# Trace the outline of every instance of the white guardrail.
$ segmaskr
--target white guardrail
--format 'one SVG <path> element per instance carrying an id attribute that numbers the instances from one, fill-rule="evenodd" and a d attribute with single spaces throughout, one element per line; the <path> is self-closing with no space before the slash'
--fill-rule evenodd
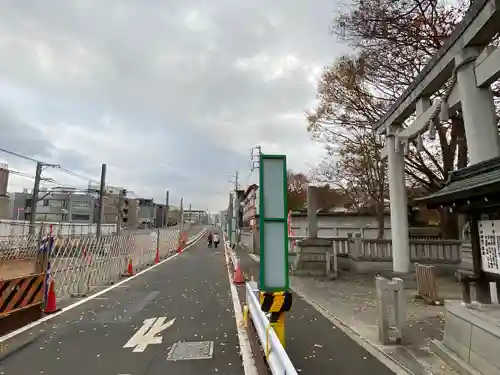
<path id="1" fill-rule="evenodd" d="M 236 269 L 237 263 L 239 260 L 236 255 L 233 249 L 229 247 L 229 252 L 231 263 L 233 266 L 233 271 L 237 270 Z"/>
<path id="2" fill-rule="evenodd" d="M 270 370 L 273 375 L 298 375 L 298 373 L 281 343 L 270 323 L 268 318 L 261 308 L 258 296 L 259 291 L 257 283 L 254 281 L 245 282 L 246 294 L 246 304 L 250 318 L 251 318 L 267 361 Z M 230 260 L 233 266 L 233 270 L 235 270 L 240 261 L 234 250 L 227 244 Z M 250 327 L 247 324 L 247 329 Z"/>
<path id="3" fill-rule="evenodd" d="M 254 280 L 246 283 L 246 302 L 248 310 L 266 357 L 270 370 L 273 375 L 298 375 L 296 370 L 270 323 L 265 313 L 262 311 L 257 294 L 259 292 L 257 284 Z"/>
<path id="4" fill-rule="evenodd" d="M 205 236 L 208 231 L 208 229 L 204 228 L 199 232 L 192 236 L 188 238 L 186 245 L 187 246 L 191 245 L 192 243 L 197 241 L 204 236 Z"/>

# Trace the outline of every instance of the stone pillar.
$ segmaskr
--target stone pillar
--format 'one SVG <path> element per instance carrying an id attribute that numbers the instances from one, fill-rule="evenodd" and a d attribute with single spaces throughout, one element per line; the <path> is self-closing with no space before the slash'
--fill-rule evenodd
<path id="1" fill-rule="evenodd" d="M 493 96 L 489 86 L 477 88 L 474 69 L 474 62 L 472 61 L 463 65 L 457 69 L 457 77 L 458 91 L 460 96 L 469 156 L 471 165 L 496 157 L 500 156 L 500 140 L 493 101 Z M 456 67 L 467 59 L 479 56 L 479 50 L 475 48 L 466 48 L 455 59 Z"/>
<path id="2" fill-rule="evenodd" d="M 307 204 L 308 226 L 308 238 L 317 238 L 318 236 L 317 213 L 316 214 L 317 209 L 316 192 L 316 186 L 308 185 L 307 190 Z"/>
<path id="3" fill-rule="evenodd" d="M 388 159 L 388 170 L 390 201 L 391 231 L 392 245 L 393 273 L 404 274 L 410 272 L 409 234 L 408 227 L 407 200 L 405 181 L 405 168 L 404 153 L 400 143 L 396 141 L 396 135 L 388 135 L 386 144 Z"/>

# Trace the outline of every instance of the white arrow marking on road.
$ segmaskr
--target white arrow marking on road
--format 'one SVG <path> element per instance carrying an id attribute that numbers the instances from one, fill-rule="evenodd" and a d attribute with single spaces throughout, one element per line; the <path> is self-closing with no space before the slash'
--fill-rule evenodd
<path id="1" fill-rule="evenodd" d="M 143 325 L 131 338 L 123 347 L 126 348 L 135 347 L 133 352 L 142 352 L 146 349 L 148 345 L 153 344 L 161 344 L 163 337 L 161 336 L 156 336 L 161 332 L 170 327 L 174 324 L 175 318 L 171 320 L 166 323 L 164 323 L 167 317 L 160 317 L 158 318 L 150 318 L 145 320 Z"/>

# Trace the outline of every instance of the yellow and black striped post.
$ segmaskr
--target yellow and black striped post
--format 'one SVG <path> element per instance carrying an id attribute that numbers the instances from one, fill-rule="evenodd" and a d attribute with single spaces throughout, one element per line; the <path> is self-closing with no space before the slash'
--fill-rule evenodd
<path id="1" fill-rule="evenodd" d="M 260 298 L 261 310 L 266 313 L 270 313 L 270 323 L 282 344 L 285 348 L 285 313 L 291 309 L 292 303 L 292 295 L 290 292 L 283 291 L 279 292 L 260 292 Z"/>

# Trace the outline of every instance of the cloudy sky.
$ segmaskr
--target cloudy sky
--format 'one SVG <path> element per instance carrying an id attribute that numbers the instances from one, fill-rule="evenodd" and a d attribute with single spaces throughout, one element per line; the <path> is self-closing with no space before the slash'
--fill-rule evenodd
<path id="1" fill-rule="evenodd" d="M 231 176 L 238 169 L 243 186 L 257 177 L 249 173 L 249 155 L 251 147 L 260 144 L 264 153 L 287 153 L 289 167 L 305 172 L 322 157 L 322 148 L 309 139 L 303 112 L 314 105 L 317 78 L 324 65 L 346 50 L 328 31 L 329 24 L 340 5 L 340 0 L 255 0 L 251 1 L 217 0 L 1 0 L 0 5 L 0 147 L 77 172 L 81 178 L 49 168 L 43 174 L 60 182 L 78 187 L 87 187 L 87 178 L 98 180 L 102 162 L 108 164 L 108 184 L 126 187 L 141 196 L 163 199 L 166 189 L 170 190 L 172 205 L 182 197 L 195 208 L 218 211 L 226 206 Z M 27 160 L 0 154 L 0 160 L 8 163 L 10 169 L 34 175 L 35 165 Z M 12 176 L 9 191 L 32 186 L 34 180 Z"/>

